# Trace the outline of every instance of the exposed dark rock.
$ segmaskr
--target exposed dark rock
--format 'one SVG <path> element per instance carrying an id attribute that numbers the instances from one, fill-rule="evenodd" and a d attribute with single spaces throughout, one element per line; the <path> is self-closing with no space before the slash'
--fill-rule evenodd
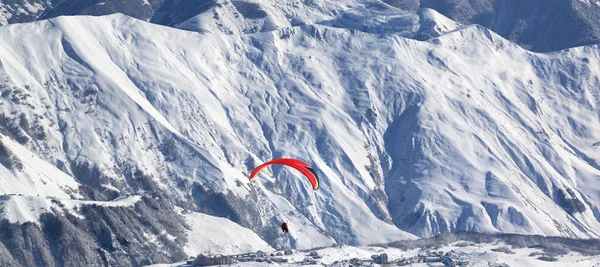
<path id="1" fill-rule="evenodd" d="M 0 266 L 136 266 L 180 261 L 187 257 L 181 249 L 187 241 L 185 234 L 185 220 L 171 209 L 171 203 L 159 198 L 144 197 L 133 207 L 110 207 L 94 205 L 86 205 L 81 208 L 81 214 L 87 219 L 83 220 L 68 213 L 43 213 L 40 218 L 41 227 L 31 222 L 23 224 L 11 223 L 6 220 L 0 221 Z M 156 241 L 152 241 L 154 236 Z"/>
<path id="2" fill-rule="evenodd" d="M 555 196 L 554 198 L 556 203 L 560 206 L 568 213 L 572 215 L 576 213 L 580 213 L 586 211 L 586 208 L 584 203 L 576 197 L 574 195 L 571 189 L 567 189 L 567 195 L 563 189 L 559 189 L 555 192 Z"/>
<path id="3" fill-rule="evenodd" d="M 8 259 L 12 259 L 15 263 L 15 265 L 0 265 L 1 266 L 14 266 L 18 264 L 25 266 L 53 266 L 55 263 L 49 246 L 39 226 L 32 223 L 27 223 L 19 225 L 12 223 L 5 219 L 0 221 L 0 242 L 7 250 L 10 255 L 9 255 Z"/>
<path id="4" fill-rule="evenodd" d="M 23 166 L 22 162 L 15 156 L 11 153 L 9 149 L 0 141 L 0 164 L 1 164 L 5 167 L 10 170 L 18 171 L 22 170 Z"/>
<path id="5" fill-rule="evenodd" d="M 265 18 L 267 17 L 267 13 L 263 10 L 261 8 L 258 4 L 253 3 L 244 1 L 232 1 L 232 3 L 238 11 L 239 12 L 241 13 L 244 18 L 249 19 L 258 19 Z"/>
<path id="6" fill-rule="evenodd" d="M 6 115 L 4 113 L 0 113 L 0 133 L 1 133 L 10 137 L 14 140 L 21 144 L 25 144 L 29 142 L 30 138 L 26 134 L 21 128 L 17 122 L 17 119 Z"/>

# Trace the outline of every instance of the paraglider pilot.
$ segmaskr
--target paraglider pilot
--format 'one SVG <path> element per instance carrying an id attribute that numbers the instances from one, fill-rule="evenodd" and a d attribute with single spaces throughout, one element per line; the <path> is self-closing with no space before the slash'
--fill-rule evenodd
<path id="1" fill-rule="evenodd" d="M 284 233 L 288 233 L 289 232 L 288 228 L 287 223 L 283 222 L 285 223 L 282 223 L 281 228 Z"/>

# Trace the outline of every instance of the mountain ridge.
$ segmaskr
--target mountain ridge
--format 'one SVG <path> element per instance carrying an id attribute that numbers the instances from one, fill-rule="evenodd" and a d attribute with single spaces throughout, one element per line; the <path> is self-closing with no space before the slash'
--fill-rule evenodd
<path id="1" fill-rule="evenodd" d="M 18 141 L 81 183 L 80 193 L 88 199 L 104 201 L 129 194 L 147 194 L 166 202 L 158 209 L 176 217 L 170 205 L 226 218 L 251 229 L 275 248 L 292 244 L 278 233 L 281 220 L 289 219 L 296 249 L 337 243 L 368 244 L 454 231 L 519 232 L 592 238 L 598 225 L 597 168 L 593 162 L 600 157 L 593 145 L 599 140 L 595 110 L 600 53 L 598 45 L 545 54 L 528 52 L 480 26 L 467 26 L 427 41 L 417 41 L 398 34 L 376 34 L 319 25 L 304 25 L 276 31 L 242 35 L 200 34 L 156 26 L 119 15 L 103 17 L 64 17 L 37 23 L 0 27 L 0 45 L 6 53 L 0 54 L 0 77 L 4 117 L 1 134 Z M 252 183 L 247 183 L 247 172 L 266 159 L 283 156 L 300 157 L 310 162 L 323 178 L 320 192 L 313 193 L 301 177 L 285 168 L 273 167 Z M 183 243 L 182 224 L 175 222 L 166 231 Z M 14 173 L 2 159 L 1 170 Z M 106 257 L 119 258 L 114 250 Z M 112 232 L 119 243 L 119 232 Z"/>
<path id="2" fill-rule="evenodd" d="M 406 24 L 406 18 L 399 18 L 407 14 L 413 14 L 423 8 L 430 8 L 462 24 L 480 24 L 496 32 L 507 39 L 531 51 L 547 52 L 585 45 L 600 43 L 600 24 L 595 19 L 600 13 L 600 4 L 595 1 L 563 0 L 546 3 L 531 1 L 510 2 L 494 0 L 479 0 L 475 1 L 457 0 L 432 1 L 426 0 L 384 0 L 307 1 L 303 2 L 285 1 L 275 2 L 235 0 L 201 1 L 178 0 L 128 1 L 119 0 L 91 1 L 63 0 L 59 1 L 39 0 L 27 0 L 0 4 L 0 24 L 29 22 L 64 15 L 105 15 L 119 12 L 146 21 L 171 27 L 182 28 L 194 31 L 220 31 L 226 33 L 256 32 L 297 25 L 342 21 L 346 24 L 352 21 L 359 27 L 370 27 L 386 19 L 389 28 L 393 28 L 396 23 Z"/>

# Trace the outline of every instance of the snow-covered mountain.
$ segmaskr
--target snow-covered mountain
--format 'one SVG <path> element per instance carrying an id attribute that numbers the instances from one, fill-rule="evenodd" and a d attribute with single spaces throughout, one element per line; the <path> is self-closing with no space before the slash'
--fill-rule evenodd
<path id="1" fill-rule="evenodd" d="M 579 237 L 599 237 L 600 221 L 600 145 L 599 97 L 600 50 L 597 45 L 548 54 L 531 53 L 480 26 L 461 27 L 433 11 L 425 10 L 419 14 L 394 18 L 395 23 L 336 21 L 327 24 L 303 25 L 250 34 L 197 33 L 155 25 L 120 15 L 100 17 L 62 17 L 45 21 L 0 27 L 1 142 L 0 157 L 3 187 L 2 213 L 12 233 L 1 237 L 0 255 L 11 255 L 13 263 L 66 265 L 121 261 L 134 265 L 169 261 L 186 253 L 183 249 L 194 244 L 188 236 L 192 228 L 174 207 L 226 218 L 255 232 L 272 247 L 310 248 L 338 243 L 361 244 L 381 243 L 452 231 L 508 232 Z M 315 193 L 297 172 L 277 166 L 269 169 L 251 184 L 246 180 L 250 170 L 260 163 L 276 157 L 295 157 L 309 162 L 321 176 L 321 188 Z M 289 221 L 291 236 L 281 235 L 278 228 L 281 221 Z M 444 35 L 425 41 L 410 40 L 431 32 Z M 75 243 L 84 252 L 73 254 L 66 248 Z M 34 243 L 23 236 L 35 236 Z"/>
<path id="2" fill-rule="evenodd" d="M 19 23 L 51 18 L 63 15 L 102 15 L 120 13 L 153 23 L 196 31 L 203 31 L 231 33 L 268 31 L 292 26 L 330 23 L 334 25 L 342 23 L 346 29 L 351 24 L 355 24 L 358 30 L 377 31 L 398 31 L 407 26 L 407 17 L 403 15 L 403 10 L 414 12 L 424 8 L 430 8 L 462 24 L 480 24 L 531 51 L 548 52 L 573 47 L 600 43 L 600 2 L 596 0 L 507 1 L 491 0 L 341 0 L 334 1 L 326 0 L 297 1 L 293 0 L 268 1 L 258 0 L 110 0 L 24 0 L 0 2 L 0 24 Z"/>
<path id="3" fill-rule="evenodd" d="M 383 0 L 383 2 L 405 10 L 417 10 L 421 8 L 431 8 L 448 17 L 463 24 L 479 24 L 492 30 L 511 41 L 517 43 L 523 47 L 532 51 L 543 52 L 555 51 L 578 46 L 600 44 L 600 1 L 594 0 L 553 0 L 543 1 L 529 0 L 515 1 L 493 0 Z"/>
<path id="4" fill-rule="evenodd" d="M 64 15 L 102 15 L 120 13 L 142 20 L 162 25 L 194 31 L 233 34 L 262 32 L 302 25 L 318 24 L 346 28 L 352 28 L 362 31 L 378 33 L 402 33 L 406 35 L 419 34 L 414 31 L 421 25 L 417 14 L 399 9 L 377 0 L 308 1 L 304 2 L 290 0 L 276 1 L 258 1 L 218 0 L 198 1 L 176 0 L 132 1 L 115 0 L 105 1 L 91 1 L 69 0 L 58 1 L 32 0 L 30 1 L 0 3 L 0 25 L 5 24 L 41 20 Z M 424 24 L 429 31 L 430 25 Z"/>
<path id="5" fill-rule="evenodd" d="M 402 10 L 415 11 L 425 8 L 430 8 L 463 24 L 480 24 L 531 51 L 548 52 L 573 47 L 600 43 L 600 2 L 596 0 L 508 1 L 490 0 L 381 0 L 295 1 L 289 0 L 273 1 L 251 0 L 150 0 L 62 0 L 58 1 L 38 0 L 0 2 L 0 25 L 11 23 L 19 23 L 51 18 L 63 15 L 102 15 L 121 13 L 143 20 L 163 25 L 182 28 L 195 31 L 217 31 L 229 33 L 267 31 L 298 25 L 332 23 L 343 23 L 347 29 L 349 22 L 361 26 L 360 30 L 373 30 L 372 26 L 386 24 L 383 28 L 377 26 L 377 31 L 388 30 L 406 26 L 406 16 L 402 16 Z"/>

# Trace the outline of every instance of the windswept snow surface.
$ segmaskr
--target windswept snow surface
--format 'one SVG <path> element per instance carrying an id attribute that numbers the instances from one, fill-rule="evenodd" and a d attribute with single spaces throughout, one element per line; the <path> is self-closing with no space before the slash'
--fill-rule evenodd
<path id="1" fill-rule="evenodd" d="M 197 31 L 229 34 L 250 33 L 275 30 L 294 26 L 320 24 L 376 33 L 410 33 L 410 28 L 419 27 L 415 22 L 419 19 L 414 12 L 422 8 L 429 8 L 463 24 L 479 24 L 532 51 L 545 52 L 585 45 L 600 43 L 600 1 L 594 0 L 516 1 L 484 0 L 316 0 L 307 1 L 287 0 L 201 0 L 114 0 L 92 1 L 70 0 L 12 0 L 0 2 L 0 24 L 29 22 L 67 15 L 105 15 L 119 13 L 157 24 Z M 418 34 L 414 37 L 421 39 L 424 35 Z"/>
<path id="2" fill-rule="evenodd" d="M 75 179 L 56 168 L 56 167 L 40 158 L 25 147 L 6 136 L 0 134 L 0 143 L 4 152 L 2 156 L 7 161 L 12 161 L 10 169 L 4 164 L 0 166 L 0 195 L 15 194 L 30 196 L 54 197 L 65 198 L 80 198 L 82 197 L 78 192 L 80 184 Z"/>
<path id="3" fill-rule="evenodd" d="M 389 262 L 394 262 L 399 259 L 408 259 L 413 258 L 414 262 L 404 266 L 419 267 L 444 267 L 442 262 L 416 262 L 417 254 L 427 255 L 431 258 L 435 258 L 432 253 L 437 252 L 444 254 L 451 252 L 451 257 L 455 262 L 462 262 L 469 267 L 507 266 L 516 267 L 529 267 L 534 266 L 545 267 L 562 266 L 585 267 L 595 267 L 600 265 L 600 256 L 587 256 L 572 252 L 566 255 L 556 257 L 557 261 L 544 261 L 537 258 L 544 254 L 540 249 L 532 248 L 509 248 L 514 254 L 499 252 L 491 250 L 505 246 L 501 243 L 489 244 L 473 244 L 466 246 L 454 243 L 435 250 L 417 249 L 407 251 L 393 248 L 353 246 L 347 246 L 314 250 L 321 258 L 315 260 L 315 264 L 301 264 L 307 258 L 312 258 L 308 252 L 296 251 L 292 255 L 276 256 L 278 258 L 286 259 L 289 263 L 242 262 L 231 264 L 231 266 L 296 266 L 300 265 L 313 266 L 355 266 L 350 263 L 352 259 L 370 260 L 373 255 L 387 254 Z M 151 265 L 153 267 L 166 266 L 190 266 L 182 263 Z"/>
<path id="4" fill-rule="evenodd" d="M 271 244 L 299 248 L 328 246 L 333 243 L 362 244 L 379 243 L 452 231 L 510 232 L 578 237 L 598 237 L 600 215 L 600 113 L 598 109 L 600 57 L 599 46 L 582 47 L 550 54 L 532 54 L 479 26 L 466 26 L 425 42 L 404 38 L 398 33 L 379 34 L 321 25 L 307 25 L 254 34 L 238 35 L 204 34 L 176 30 L 139 21 L 120 15 L 101 17 L 64 17 L 36 23 L 0 27 L 0 80 L 4 97 L 0 110 L 17 125 L 23 116 L 32 127 L 11 132 L 11 138 L 29 137 L 22 143 L 39 157 L 73 175 L 81 182 L 108 193 L 137 194 L 163 191 L 176 200 L 199 209 L 229 212 L 221 215 L 255 231 Z M 321 175 L 321 188 L 314 193 L 301 175 L 286 167 L 273 166 L 250 185 L 246 176 L 256 165 L 276 157 L 295 157 L 309 162 Z M 294 223 L 289 227 L 303 230 L 291 239 L 273 233 L 284 218 Z M 86 181 L 86 173 L 93 173 L 97 179 Z M 32 129 L 43 129 L 44 136 L 37 136 Z M 218 193 L 222 199 L 209 198 Z"/>
<path id="5" fill-rule="evenodd" d="M 344 28 L 350 28 L 361 31 L 380 33 L 393 33 L 411 35 L 418 26 L 419 17 L 413 13 L 396 8 L 377 0 L 346 0 L 330 1 L 326 0 L 308 1 L 280 0 L 282 1 L 219 1 L 218 4 L 180 24 L 175 27 L 194 31 L 231 34 L 250 33 L 278 30 L 295 26 L 318 24 Z"/>
<path id="6" fill-rule="evenodd" d="M 187 234 L 188 242 L 183 250 L 190 256 L 195 256 L 201 253 L 211 253 L 229 255 L 240 254 L 250 252 L 255 252 L 259 250 L 266 251 L 274 251 L 274 249 L 251 230 L 243 227 L 225 218 L 211 216 L 204 214 L 178 209 L 185 218 L 191 229 Z"/>
<path id="7" fill-rule="evenodd" d="M 558 258 L 557 262 L 548 262 L 536 259 L 540 256 L 529 256 L 533 252 L 542 252 L 538 249 L 530 249 L 526 248 L 512 249 L 516 254 L 510 254 L 492 251 L 492 249 L 504 246 L 499 242 L 498 244 L 480 244 L 463 247 L 452 245 L 445 246 L 437 250 L 430 250 L 445 253 L 452 251 L 454 259 L 467 259 L 468 264 L 466 266 L 474 267 L 479 266 L 495 266 L 492 264 L 507 264 L 512 267 L 525 267 L 538 266 L 542 267 L 551 266 L 576 266 L 585 267 L 594 266 L 594 264 L 600 264 L 600 256 L 586 256 L 576 253 L 572 253 Z M 410 258 L 415 257 L 420 253 L 427 251 L 418 249 L 406 251 L 392 248 L 372 247 L 359 247 L 346 246 L 339 248 L 328 248 L 316 250 L 322 258 L 317 260 L 316 266 L 323 264 L 329 265 L 335 262 L 349 261 L 354 258 L 365 260 L 370 260 L 372 255 L 379 255 L 383 253 L 387 254 L 390 262 L 403 258 Z M 290 264 L 282 264 L 285 266 L 296 266 L 308 256 L 308 253 L 297 252 L 290 257 L 283 257 L 294 263 Z M 442 267 L 445 264 L 439 263 L 414 263 L 407 266 L 420 267 L 438 266 Z M 239 263 L 232 266 L 270 266 L 266 264 L 257 263 L 253 265 L 249 265 L 245 263 Z M 341 264 L 338 266 L 349 266 L 349 264 Z"/>
<path id="8" fill-rule="evenodd" d="M 419 20 L 420 28 L 417 35 L 415 37 L 419 40 L 426 40 L 435 37 L 439 36 L 447 32 L 449 32 L 460 27 L 460 24 L 442 15 L 436 11 L 432 9 L 427 8 L 423 8 L 416 11 L 419 16 Z"/>
<path id="9" fill-rule="evenodd" d="M 1 218 L 6 219 L 11 223 L 21 223 L 32 222 L 39 225 L 40 216 L 44 213 L 51 213 L 55 211 L 66 212 L 84 219 L 78 212 L 83 205 L 95 205 L 111 207 L 119 207 L 132 206 L 142 198 L 138 196 L 127 197 L 116 199 L 112 201 L 87 201 L 66 199 L 48 198 L 29 196 L 12 195 L 10 196 L 3 196 L 0 200 L 0 212 Z"/>
<path id="10" fill-rule="evenodd" d="M 241 34 L 271 31 L 306 25 L 321 25 L 378 34 L 396 34 L 400 36 L 421 40 L 432 38 L 457 28 L 459 24 L 432 9 L 425 8 L 419 10 L 415 13 L 406 11 L 377 0 L 343 0 L 331 1 L 325 0 L 300 2 L 292 0 L 270 1 L 226 1 L 219 2 L 207 10 L 179 24 L 173 25 L 178 28 L 205 33 Z"/>
<path id="11" fill-rule="evenodd" d="M 119 13 L 157 24 L 193 31 L 232 34 L 264 32 L 297 26 L 318 24 L 376 33 L 395 33 L 412 37 L 419 26 L 419 16 L 413 12 L 409 12 L 392 6 L 378 0 L 329 0 L 307 1 L 285 0 L 274 1 L 258 0 L 215 0 L 193 1 L 169 0 L 154 0 L 150 3 L 145 0 L 109 0 L 101 2 L 68 0 L 64 1 L 35 0 L 11 1 L 7 3 L 0 3 L 0 24 L 29 22 L 67 15 L 105 15 Z"/>
<path id="12" fill-rule="evenodd" d="M 600 20 L 597 19 L 600 13 L 600 0 L 573 0 L 529 1 L 471 0 L 382 0 L 389 4 L 407 10 L 417 10 L 423 8 L 430 8 L 462 24 L 478 24 L 487 28 L 531 51 L 540 52 L 547 52 L 585 45 L 591 45 L 600 43 Z"/>

